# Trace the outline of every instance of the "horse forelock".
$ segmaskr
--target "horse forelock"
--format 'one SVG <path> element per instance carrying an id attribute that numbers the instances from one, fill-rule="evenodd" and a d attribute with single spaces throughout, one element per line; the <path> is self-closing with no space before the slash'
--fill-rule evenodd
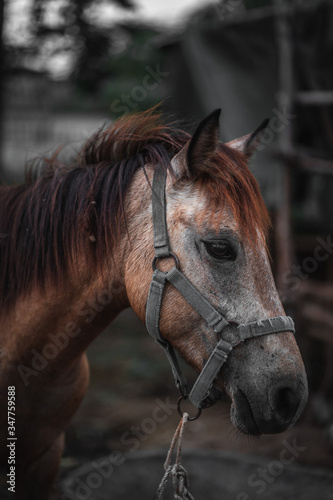
<path id="1" fill-rule="evenodd" d="M 262 246 L 262 241 L 266 242 L 266 238 L 270 227 L 270 220 L 268 212 L 260 192 L 258 184 L 255 178 L 248 167 L 248 162 L 244 155 L 238 151 L 220 143 L 216 154 L 207 162 L 203 164 L 202 172 L 200 177 L 197 181 L 199 190 L 206 198 L 206 207 L 219 227 L 226 206 L 232 212 L 235 222 L 239 227 L 240 231 L 253 248 L 257 245 Z"/>

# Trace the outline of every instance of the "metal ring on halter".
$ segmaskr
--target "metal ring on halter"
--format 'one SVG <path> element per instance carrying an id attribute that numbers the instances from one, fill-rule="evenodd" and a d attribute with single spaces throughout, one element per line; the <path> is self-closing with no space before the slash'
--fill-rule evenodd
<path id="1" fill-rule="evenodd" d="M 183 412 L 181 411 L 180 404 L 182 400 L 184 400 L 188 399 L 188 396 L 180 396 L 177 402 L 177 410 L 180 416 L 183 417 Z M 188 418 L 188 421 L 193 421 L 197 419 L 201 415 L 202 409 L 203 408 L 198 408 L 197 413 L 195 416 L 191 417 Z"/>
<path id="2" fill-rule="evenodd" d="M 168 255 L 164 257 L 154 257 L 153 262 L 152 260 L 152 265 L 153 271 L 155 271 L 157 267 L 156 265 L 157 261 L 163 258 L 168 258 L 170 257 L 174 259 L 176 268 L 179 269 L 180 265 L 178 257 L 172 252 L 170 250 L 169 255 Z"/>

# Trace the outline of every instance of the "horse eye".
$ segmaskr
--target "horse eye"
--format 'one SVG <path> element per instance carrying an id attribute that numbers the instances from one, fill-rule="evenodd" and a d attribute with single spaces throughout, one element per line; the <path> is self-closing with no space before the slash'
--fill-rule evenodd
<path id="1" fill-rule="evenodd" d="M 227 244 L 220 242 L 204 242 L 207 252 L 213 257 L 217 259 L 223 260 L 224 259 L 231 259 L 235 258 L 234 252 L 233 252 L 231 247 Z"/>

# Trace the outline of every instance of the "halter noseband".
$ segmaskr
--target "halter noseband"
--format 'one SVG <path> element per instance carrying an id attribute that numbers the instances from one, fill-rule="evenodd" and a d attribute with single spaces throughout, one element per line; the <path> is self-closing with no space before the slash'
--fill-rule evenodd
<path id="1" fill-rule="evenodd" d="M 166 282 L 171 283 L 206 322 L 211 329 L 219 335 L 220 339 L 200 373 L 190 393 L 189 398 L 196 408 L 203 408 L 209 406 L 216 398 L 212 386 L 214 381 L 233 348 L 240 344 L 244 340 L 269 334 L 288 331 L 295 333 L 294 321 L 289 317 L 285 316 L 275 317 L 245 324 L 239 324 L 236 329 L 237 335 L 237 341 L 230 343 L 222 338 L 222 333 L 225 328 L 232 325 L 223 316 L 201 293 L 186 277 L 179 269 L 179 261 L 177 257 L 171 250 L 168 235 L 166 217 L 166 200 L 165 195 L 166 171 L 160 163 L 156 167 L 154 174 L 152 190 L 152 210 L 155 256 L 153 262 L 153 274 L 146 306 L 146 327 L 149 333 L 164 350 L 170 363 L 177 387 L 183 396 L 188 397 L 187 384 L 174 350 L 171 344 L 161 336 L 159 329 L 160 314 L 163 295 Z M 169 272 L 161 272 L 156 266 L 158 259 L 172 257 L 176 263 Z"/>

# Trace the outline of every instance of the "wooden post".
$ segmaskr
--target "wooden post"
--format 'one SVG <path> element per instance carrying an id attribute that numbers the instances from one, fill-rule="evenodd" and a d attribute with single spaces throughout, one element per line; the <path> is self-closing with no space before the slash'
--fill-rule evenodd
<path id="1" fill-rule="evenodd" d="M 287 286 L 286 276 L 291 269 L 293 258 L 293 254 L 291 234 L 291 201 L 290 168 L 289 163 L 286 161 L 281 167 L 283 170 L 282 191 L 280 203 L 276 214 L 275 229 L 276 265 L 276 280 L 279 292 L 287 292 Z M 279 88 L 277 96 L 277 105 L 279 110 L 283 113 L 291 113 L 293 106 L 293 72 L 291 31 L 288 16 L 288 8 L 286 0 L 274 0 L 276 9 L 275 24 L 278 51 L 279 71 Z M 292 137 L 291 125 L 289 123 L 278 136 L 278 147 L 283 156 L 287 157 L 287 154 L 291 151 Z"/>

